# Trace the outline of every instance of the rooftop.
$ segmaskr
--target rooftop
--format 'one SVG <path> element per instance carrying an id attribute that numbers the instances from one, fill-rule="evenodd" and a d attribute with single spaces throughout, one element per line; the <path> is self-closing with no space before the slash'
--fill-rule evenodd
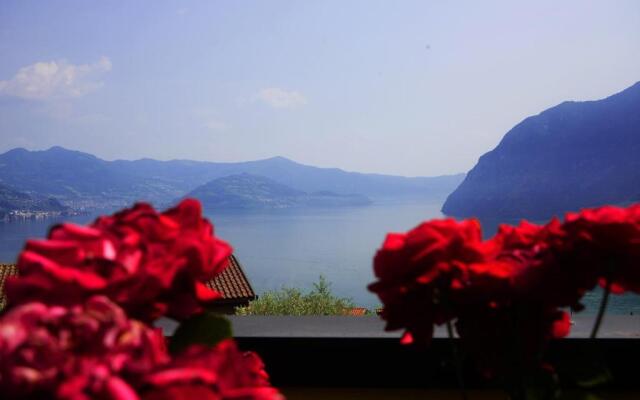
<path id="1" fill-rule="evenodd" d="M 234 254 L 229 257 L 229 265 L 223 272 L 207 282 L 207 286 L 217 291 L 223 295 L 223 299 L 226 300 L 251 301 L 256 299 L 256 295 L 238 260 Z"/>
<path id="2" fill-rule="evenodd" d="M 234 254 L 229 257 L 229 265 L 224 271 L 214 278 L 206 282 L 207 286 L 221 293 L 223 297 L 222 301 L 229 304 L 244 303 L 255 299 L 256 295 L 238 260 Z M 6 279 L 11 276 L 17 275 L 18 272 L 15 264 L 0 264 L 0 310 L 5 307 L 6 299 L 4 293 L 4 287 Z"/>

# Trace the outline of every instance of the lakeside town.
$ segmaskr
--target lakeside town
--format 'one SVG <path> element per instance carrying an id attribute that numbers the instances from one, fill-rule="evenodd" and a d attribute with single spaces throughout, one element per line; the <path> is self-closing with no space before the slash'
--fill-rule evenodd
<path id="1" fill-rule="evenodd" d="M 83 215 L 87 213 L 80 211 L 69 210 L 61 211 L 44 211 L 22 210 L 12 210 L 5 212 L 0 212 L 0 222 L 7 222 L 25 220 L 42 220 L 61 217 L 66 217 L 70 216 Z"/>

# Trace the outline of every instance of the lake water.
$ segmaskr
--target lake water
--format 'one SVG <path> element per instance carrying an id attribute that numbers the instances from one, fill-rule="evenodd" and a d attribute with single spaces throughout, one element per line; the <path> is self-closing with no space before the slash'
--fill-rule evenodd
<path id="1" fill-rule="evenodd" d="M 373 309 L 379 304 L 376 297 L 366 291 L 366 285 L 373 281 L 372 260 L 376 250 L 382 243 L 387 232 L 409 230 L 423 220 L 443 217 L 440 212 L 441 204 L 415 200 L 391 201 L 379 201 L 369 207 L 239 212 L 227 212 L 207 215 L 215 225 L 216 235 L 231 243 L 253 286 L 257 293 L 286 286 L 308 288 L 323 275 L 332 283 L 333 292 L 340 296 L 352 298 L 356 304 Z M 36 221 L 17 221 L 0 224 L 0 261 L 13 262 L 27 238 L 45 236 L 50 225 L 60 221 L 51 219 Z M 616 314 L 629 313 L 640 313 L 640 297 L 633 295 L 613 297 L 608 311 Z M 596 292 L 587 296 L 588 312 L 594 312 L 602 294 Z M 65 219 L 77 223 L 88 223 L 96 216 L 78 216 Z M 486 235 L 492 235 L 495 231 L 495 224 L 484 224 Z"/>

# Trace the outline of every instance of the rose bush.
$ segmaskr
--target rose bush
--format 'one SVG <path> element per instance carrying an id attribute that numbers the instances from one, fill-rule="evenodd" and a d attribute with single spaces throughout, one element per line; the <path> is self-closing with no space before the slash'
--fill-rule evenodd
<path id="1" fill-rule="evenodd" d="M 582 310 L 581 298 L 598 283 L 616 293 L 627 291 L 640 292 L 640 204 L 626 208 L 604 207 L 567 214 L 564 223 L 555 218 L 543 226 L 524 222 L 517 226 L 502 225 L 492 239 L 482 241 L 479 223 L 473 219 L 460 222 L 449 219 L 426 222 L 406 233 L 390 233 L 374 258 L 374 272 L 377 280 L 368 287 L 378 295 L 383 304 L 382 318 L 387 321 L 386 330 L 404 329 L 403 344 L 415 339 L 427 343 L 432 338 L 434 325 L 454 322 L 462 346 L 478 363 L 486 373 L 493 374 L 507 371 L 514 366 L 514 356 L 520 368 L 533 369 L 544 367 L 542 355 L 549 340 L 568 336 L 570 329 L 570 319 L 565 309 Z"/>
<path id="2" fill-rule="evenodd" d="M 89 299 L 86 304 L 69 307 L 49 306 L 39 303 L 29 303 L 14 308 L 0 319 L 0 392 L 9 398 L 36 398 L 128 400 L 169 398 L 186 399 L 198 392 L 205 399 L 224 399 L 273 400 L 282 398 L 278 391 L 270 386 L 262 361 L 255 353 L 241 353 L 230 338 L 212 347 L 195 345 L 172 359 L 167 352 L 162 333 L 139 321 L 128 319 L 123 310 L 103 296 L 96 296 Z"/>
<path id="3" fill-rule="evenodd" d="M 460 223 L 448 219 L 424 223 L 404 234 L 394 233 L 388 235 L 383 245 L 374 258 L 374 272 L 378 280 L 369 286 L 369 290 L 377 294 L 384 306 L 382 316 L 387 322 L 387 330 L 406 328 L 406 333 L 403 339 L 406 342 L 417 341 L 428 342 L 432 336 L 434 324 L 442 324 L 456 317 L 456 311 L 453 305 L 455 293 L 467 284 L 469 277 L 469 266 L 485 260 L 485 249 L 482 245 L 480 226 L 477 221 L 471 220 Z"/>
<path id="4" fill-rule="evenodd" d="M 130 316 L 149 322 L 163 315 L 182 320 L 202 310 L 203 306 L 221 297 L 203 283 L 220 273 L 226 266 L 232 247 L 214 236 L 213 226 L 203 217 L 199 201 L 186 199 L 173 209 L 158 214 L 149 204 L 141 203 L 110 216 L 101 217 L 89 226 L 62 224 L 51 229 L 47 240 L 29 240 L 18 260 L 19 277 L 8 280 L 6 288 L 10 306 L 35 300 L 49 304 L 68 305 L 79 304 L 93 295 L 105 295 L 123 307 Z"/>
<path id="5" fill-rule="evenodd" d="M 640 268 L 638 268 L 640 257 L 640 203 L 626 208 L 622 208 L 610 206 L 587 210 L 577 213 L 567 213 L 564 228 L 569 238 L 569 246 L 570 251 L 566 256 L 565 265 L 573 270 L 590 271 L 597 271 L 596 277 L 603 288 L 609 280 L 613 293 L 620 293 L 630 291 L 640 294 Z"/>
<path id="6" fill-rule="evenodd" d="M 96 398 L 115 399 L 126 398 L 157 365 L 168 363 L 169 359 L 161 332 L 138 321 L 128 319 L 123 310 L 103 296 L 96 296 L 87 300 L 86 304 L 71 307 L 51 306 L 36 302 L 26 304 L 13 308 L 0 319 L 0 393 L 9 398 L 40 398 L 83 399 Z"/>
<path id="7" fill-rule="evenodd" d="M 268 377 L 264 369 L 264 365 L 258 356 L 254 353 L 241 353 L 237 348 L 233 340 L 228 339 L 218 343 L 213 349 L 197 345 L 192 346 L 169 363 L 146 377 L 145 383 L 148 388 L 142 395 L 142 399 L 188 399 L 197 394 L 205 399 L 280 399 L 281 397 L 277 390 L 269 386 Z"/>
<path id="8" fill-rule="evenodd" d="M 270 386 L 263 364 L 256 354 L 239 352 L 231 338 L 228 320 L 205 311 L 203 307 L 221 297 L 203 283 L 214 277 L 226 267 L 231 247 L 214 236 L 213 225 L 203 218 L 200 204 L 195 200 L 185 200 L 173 209 L 158 214 L 150 205 L 141 203 L 110 216 L 101 217 L 88 226 L 61 224 L 51 228 L 47 240 L 29 240 L 18 260 L 19 276 L 7 281 L 8 309 L 0 318 L 0 393 L 9 398 L 56 399 L 84 400 L 88 399 L 125 400 L 179 398 L 273 400 L 282 398 L 278 391 Z M 181 343 L 200 343 L 173 357 L 169 353 L 162 333 L 150 325 L 157 317 L 168 316 L 182 321 L 178 329 Z M 192 332 L 184 326 L 197 326 L 207 330 L 207 336 Z"/>

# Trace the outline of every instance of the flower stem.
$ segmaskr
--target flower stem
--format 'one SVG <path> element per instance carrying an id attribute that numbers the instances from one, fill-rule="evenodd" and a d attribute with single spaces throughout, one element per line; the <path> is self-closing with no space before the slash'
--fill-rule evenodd
<path id="1" fill-rule="evenodd" d="M 446 323 L 449 340 L 451 344 L 454 361 L 456 365 L 456 372 L 458 383 L 460 390 L 462 400 L 468 400 L 467 394 L 464 381 L 464 376 L 462 367 L 462 363 L 454 337 L 453 333 L 453 329 L 451 321 L 447 321 Z"/>
<path id="2" fill-rule="evenodd" d="M 605 290 L 601 301 L 599 309 L 590 337 L 591 339 L 595 339 L 603 319 L 606 309 L 611 290 L 611 278 L 606 278 Z"/>

